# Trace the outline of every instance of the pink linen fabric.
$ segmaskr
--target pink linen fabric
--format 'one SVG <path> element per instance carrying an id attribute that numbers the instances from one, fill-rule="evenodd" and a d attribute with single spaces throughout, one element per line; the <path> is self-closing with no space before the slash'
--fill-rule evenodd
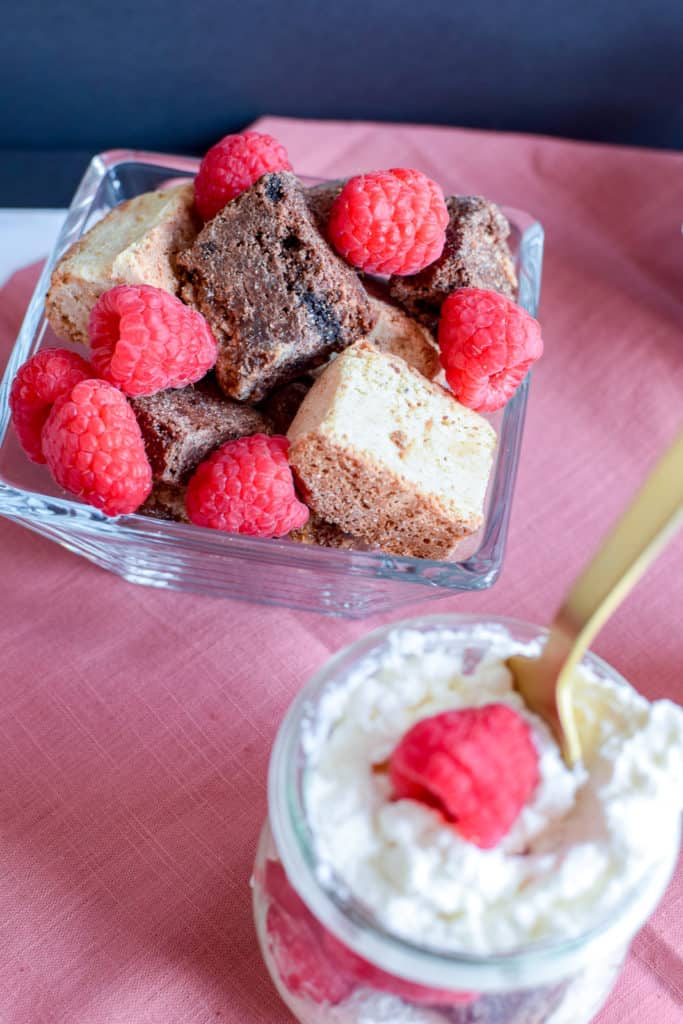
<path id="1" fill-rule="evenodd" d="M 278 999 L 261 964 L 251 919 L 249 878 L 258 832 L 266 811 L 266 769 L 270 745 L 282 715 L 300 685 L 336 649 L 382 621 L 418 613 L 421 605 L 362 623 L 142 588 L 127 583 L 18 526 L 0 519 L 1 590 L 0 641 L 0 932 L 5 962 L 0 977 L 0 1024 L 287 1024 L 292 1018 Z M 451 596 L 422 610 L 499 613 L 546 623 L 572 578 L 683 420 L 683 155 L 445 128 L 311 122 L 266 118 L 256 125 L 281 139 L 299 173 L 332 177 L 383 167 L 414 165 L 442 183 L 446 191 L 478 193 L 535 213 L 547 232 L 541 315 L 547 352 L 535 372 L 506 562 L 500 582 L 485 594 Z M 594 648 L 649 697 L 683 700 L 683 537 L 679 537 L 599 636 Z M 681 1021 L 683 998 L 683 871 L 681 865 L 661 906 L 633 944 L 630 959 L 598 1024 L 673 1024 Z M 32 267 L 16 275 L 0 293 L 0 362 L 11 347 L 38 271 Z"/>

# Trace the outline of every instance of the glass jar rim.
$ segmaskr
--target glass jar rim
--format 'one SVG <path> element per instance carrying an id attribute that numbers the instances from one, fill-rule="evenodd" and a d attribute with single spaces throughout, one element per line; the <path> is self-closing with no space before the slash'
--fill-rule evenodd
<path id="1" fill-rule="evenodd" d="M 525 987 L 558 981 L 583 968 L 592 956 L 602 956 L 627 944 L 649 916 L 666 889 L 677 860 L 680 831 L 676 832 L 669 852 L 634 885 L 622 903 L 594 927 L 568 939 L 539 943 L 499 954 L 475 954 L 421 946 L 386 929 L 317 857 L 306 815 L 299 775 L 304 758 L 301 750 L 302 726 L 310 711 L 311 704 L 341 672 L 384 643 L 388 636 L 398 630 L 415 629 L 427 632 L 437 628 L 491 628 L 525 644 L 544 639 L 548 632 L 546 628 L 509 617 L 450 613 L 396 621 L 369 632 L 336 653 L 307 682 L 289 708 L 277 734 L 269 764 L 268 791 L 269 816 L 275 844 L 290 882 L 318 920 L 355 953 L 390 973 L 429 987 L 471 989 L 479 991 Z M 612 680 L 626 684 L 626 680 L 605 661 L 589 651 L 582 663 Z"/>

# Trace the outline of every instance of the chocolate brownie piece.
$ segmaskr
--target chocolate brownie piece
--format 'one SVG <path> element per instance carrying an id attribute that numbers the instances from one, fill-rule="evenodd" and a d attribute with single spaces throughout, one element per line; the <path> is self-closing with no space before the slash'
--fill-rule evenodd
<path id="1" fill-rule="evenodd" d="M 325 235 L 331 209 L 335 200 L 342 190 L 348 179 L 338 179 L 305 188 L 305 195 L 307 203 L 321 232 Z"/>
<path id="2" fill-rule="evenodd" d="M 351 549 L 360 546 L 358 541 L 339 527 L 320 518 L 312 511 L 309 518 L 302 528 L 289 532 L 289 538 L 299 543 L 341 549 Z"/>
<path id="3" fill-rule="evenodd" d="M 138 510 L 139 514 L 166 521 L 174 521 L 189 524 L 185 503 L 186 487 L 179 485 L 157 483 L 144 503 Z"/>
<path id="4" fill-rule="evenodd" d="M 259 411 L 226 398 L 210 375 L 198 384 L 180 389 L 168 389 L 149 396 L 129 399 L 141 429 L 154 480 L 168 484 L 184 483 L 199 463 L 211 452 L 226 441 L 254 433 L 270 433 L 270 424 Z"/>
<path id="5" fill-rule="evenodd" d="M 543 1024 L 551 1019 L 554 1012 L 560 1004 L 568 985 L 567 981 L 535 989 L 502 993 L 484 993 L 471 1003 L 453 1007 L 443 1012 L 445 1019 L 451 1024 Z"/>
<path id="6" fill-rule="evenodd" d="M 372 329 L 376 318 L 357 275 L 330 247 L 321 234 L 306 201 L 303 187 L 291 172 L 266 173 L 254 185 L 232 201 L 204 227 L 192 246 L 177 261 L 183 278 L 182 298 L 205 315 L 218 341 L 219 351 L 216 367 L 217 382 L 226 394 L 238 400 L 260 401 L 274 388 L 300 377 L 308 368 L 325 361 L 332 352 L 344 349 Z"/>
<path id="7" fill-rule="evenodd" d="M 142 506 L 138 509 L 138 513 L 160 520 L 190 523 L 186 509 L 185 501 L 187 488 L 182 485 L 173 485 L 157 483 Z M 315 545 L 340 549 L 350 549 L 358 546 L 358 542 L 335 525 L 324 521 L 312 513 L 304 526 L 289 533 L 289 539 L 307 545 Z"/>
<path id="8" fill-rule="evenodd" d="M 289 383 L 271 393 L 260 406 L 261 409 L 271 423 L 275 434 L 282 435 L 286 434 L 301 404 L 312 384 L 312 378 Z"/>
<path id="9" fill-rule="evenodd" d="M 495 290 L 513 299 L 517 293 L 517 279 L 507 241 L 510 231 L 509 222 L 497 205 L 481 197 L 453 196 L 445 199 L 450 216 L 443 253 L 439 258 L 419 273 L 408 276 L 392 276 L 389 285 L 390 294 L 414 317 L 430 328 L 434 328 L 439 315 L 441 304 L 450 292 L 457 288 L 468 287 Z"/>

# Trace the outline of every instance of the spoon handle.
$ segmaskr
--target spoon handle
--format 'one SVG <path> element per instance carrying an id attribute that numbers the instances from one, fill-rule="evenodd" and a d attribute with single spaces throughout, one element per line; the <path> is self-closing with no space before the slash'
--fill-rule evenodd
<path id="1" fill-rule="evenodd" d="M 558 612 L 552 625 L 546 655 L 558 667 L 557 700 L 569 747 L 576 743 L 568 682 L 573 670 L 602 626 L 630 591 L 683 522 L 683 433 L 681 433 L 656 465 L 630 504 L 601 545 L 598 551 L 571 589 Z"/>

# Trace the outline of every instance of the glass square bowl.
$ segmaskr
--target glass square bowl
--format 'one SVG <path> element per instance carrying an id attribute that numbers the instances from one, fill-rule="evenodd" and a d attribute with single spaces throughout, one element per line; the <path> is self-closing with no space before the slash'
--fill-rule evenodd
<path id="1" fill-rule="evenodd" d="M 193 176 L 199 163 L 189 158 L 134 151 L 108 151 L 93 158 L 77 190 L 56 243 L 37 284 L 0 387 L 0 513 L 132 582 L 357 618 L 425 599 L 434 599 L 456 591 L 482 590 L 495 583 L 502 566 L 529 388 L 528 377 L 502 411 L 487 417 L 498 432 L 498 445 L 486 498 L 484 523 L 479 531 L 460 545 L 450 561 L 437 561 L 390 555 L 374 550 L 335 550 L 292 542 L 235 535 L 134 514 L 111 519 L 92 507 L 66 496 L 51 478 L 46 468 L 28 462 L 9 427 L 9 393 L 12 379 L 21 365 L 43 345 L 63 344 L 54 338 L 44 316 L 44 301 L 52 269 L 65 250 L 114 205 L 134 196 L 157 188 L 172 178 Z M 510 241 L 520 284 L 518 301 L 534 316 L 539 302 L 544 233 L 540 224 L 521 210 L 505 209 L 512 228 Z"/>

